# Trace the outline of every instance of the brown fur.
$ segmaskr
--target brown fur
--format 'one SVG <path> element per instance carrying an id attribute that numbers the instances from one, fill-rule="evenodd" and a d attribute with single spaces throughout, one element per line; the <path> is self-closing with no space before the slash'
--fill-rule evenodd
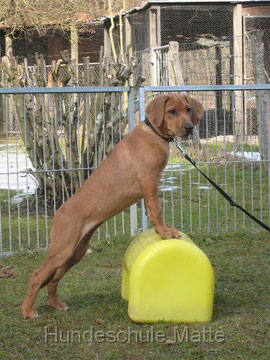
<path id="1" fill-rule="evenodd" d="M 111 153 L 91 175 L 74 195 L 59 208 L 53 220 L 50 234 L 51 244 L 45 261 L 32 275 L 29 286 L 22 308 L 22 314 L 24 318 L 34 318 L 38 316 L 34 306 L 35 299 L 40 288 L 47 285 L 49 300 L 49 304 L 58 310 L 67 310 L 68 306 L 57 298 L 57 287 L 60 280 L 68 270 L 81 260 L 86 252 L 90 238 L 99 225 L 109 218 L 144 198 L 148 217 L 153 226 L 162 238 L 178 238 L 179 234 L 177 230 L 164 223 L 161 216 L 161 205 L 158 195 L 158 182 L 161 172 L 167 163 L 169 152 L 169 144 L 159 136 L 149 127 L 145 123 L 141 123 L 131 133 L 126 136 L 116 145 Z M 203 115 L 203 107 L 199 102 L 185 95 L 170 94 L 159 96 L 148 105 L 146 112 L 148 118 L 158 133 L 164 137 L 181 136 L 185 135 L 187 130 L 198 123 Z M 172 109 L 176 113 L 169 113 Z"/>

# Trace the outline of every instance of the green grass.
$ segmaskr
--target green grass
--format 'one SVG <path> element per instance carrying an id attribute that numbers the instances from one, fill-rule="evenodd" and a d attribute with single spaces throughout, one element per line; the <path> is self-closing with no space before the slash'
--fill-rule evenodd
<path id="1" fill-rule="evenodd" d="M 161 342 L 137 342 L 134 335 L 130 342 L 112 342 L 95 340 L 91 343 L 79 339 L 79 335 L 74 333 L 73 343 L 66 343 L 67 331 L 79 331 L 82 339 L 82 333 L 91 329 L 104 333 L 111 331 L 116 334 L 124 330 L 123 336 L 130 331 L 141 332 L 143 339 L 151 328 L 151 324 L 135 324 L 128 318 L 127 303 L 120 298 L 121 264 L 124 252 L 130 241 L 129 236 L 115 238 L 109 243 L 105 241 L 101 242 L 98 248 L 94 245 L 92 254 L 86 255 L 81 262 L 66 275 L 59 288 L 60 298 L 68 303 L 71 308 L 67 313 L 56 312 L 47 305 L 46 288 L 40 291 L 36 304 L 40 317 L 35 320 L 23 320 L 20 315 L 20 306 L 26 290 L 30 273 L 43 262 L 45 254 L 38 252 L 26 252 L 6 258 L 0 259 L 0 270 L 5 266 L 14 266 L 15 276 L 7 278 L 0 279 L 0 359 L 117 359 L 155 359 L 252 359 L 270 359 L 269 338 L 269 273 L 270 237 L 265 231 L 229 233 L 221 235 L 193 234 L 192 238 L 196 243 L 208 256 L 214 267 L 216 280 L 214 314 L 212 322 L 204 324 L 181 324 L 161 323 L 153 324 L 153 332 L 162 331 L 166 339 Z M 214 332 L 220 331 L 224 336 L 224 342 L 196 341 L 196 335 L 185 342 L 169 345 L 165 343 L 173 338 L 174 326 L 179 326 L 179 332 L 189 329 L 189 334 L 203 334 L 204 329 Z M 45 343 L 45 326 L 53 333 L 57 326 L 58 332 L 57 342 L 51 336 Z M 61 330 L 63 337 L 59 336 Z"/>
<path id="2" fill-rule="evenodd" d="M 216 280 L 214 315 L 212 322 L 205 324 L 181 324 L 159 323 L 153 325 L 154 332 L 161 331 L 166 334 L 166 342 L 137 342 L 133 339 L 129 342 L 93 342 L 79 341 L 75 334 L 73 343 L 56 342 L 51 338 L 45 343 L 45 326 L 52 332 L 56 327 L 63 332 L 64 341 L 68 331 L 78 331 L 82 334 L 93 327 L 104 334 L 108 331 L 141 331 L 144 336 L 152 329 L 150 324 L 135 324 L 128 318 L 127 305 L 120 297 L 121 271 L 121 264 L 124 252 L 130 243 L 128 211 L 124 212 L 125 228 L 125 235 L 112 236 L 116 227 L 118 234 L 122 234 L 122 213 L 108 222 L 107 227 L 103 225 L 91 242 L 93 253 L 85 256 L 81 263 L 67 274 L 60 285 L 60 297 L 72 308 L 66 313 L 57 313 L 47 305 L 47 296 L 45 288 L 40 293 L 36 303 L 40 316 L 36 321 L 21 320 L 20 309 L 31 272 L 43 262 L 46 253 L 34 250 L 38 241 L 41 247 L 46 247 L 52 215 L 45 217 L 44 207 L 39 206 L 37 215 L 34 200 L 29 196 L 29 205 L 25 200 L 19 205 L 9 203 L 9 199 L 16 195 L 16 191 L 1 190 L 1 231 L 3 251 L 9 251 L 11 242 L 13 251 L 24 250 L 13 256 L 0 259 L 0 274 L 3 266 L 14 266 L 15 276 L 8 278 L 0 278 L 0 359 L 121 359 L 126 360 L 155 359 L 229 359 L 270 359 L 269 336 L 269 277 L 270 235 L 256 226 L 252 229 L 252 222 L 246 218 L 245 229 L 242 215 L 237 209 L 235 218 L 234 210 L 218 194 L 218 202 L 214 190 L 198 190 L 198 173 L 194 170 L 188 170 L 183 174 L 166 172 L 161 183 L 166 183 L 171 174 L 175 177 L 174 184 L 183 187 L 172 192 L 159 193 L 163 201 L 164 219 L 185 232 L 189 232 L 191 220 L 193 225 L 191 237 L 208 256 L 214 267 Z M 267 169 L 263 166 L 247 164 L 243 165 L 224 165 L 202 166 L 204 171 L 220 184 L 227 182 L 227 190 L 233 197 L 235 189 L 236 200 L 249 210 L 253 209 L 255 215 L 267 222 L 269 207 L 268 199 L 269 187 Z M 216 332 L 220 330 L 226 339 L 222 342 L 202 342 L 190 341 L 170 345 L 166 344 L 167 340 L 173 340 L 174 325 L 179 325 L 180 332 L 188 325 L 189 332 L 202 334 L 205 328 Z M 138 220 L 140 228 L 141 210 L 138 205 Z M 171 160 L 178 163 L 180 158 L 176 154 Z M 207 185 L 201 176 L 200 185 Z M 188 168 L 188 164 L 184 162 L 183 169 Z M 211 233 L 205 233 L 209 227 Z M 247 146 L 244 151 L 251 151 Z M 227 147 L 227 151 L 234 149 Z"/>

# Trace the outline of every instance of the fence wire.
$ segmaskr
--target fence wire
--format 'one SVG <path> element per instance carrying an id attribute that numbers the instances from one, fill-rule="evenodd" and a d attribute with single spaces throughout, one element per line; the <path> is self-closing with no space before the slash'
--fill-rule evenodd
<path id="1" fill-rule="evenodd" d="M 67 88 L 21 89 L 21 94 L 14 89 L 1 89 L 0 104 L 1 113 L 0 174 L 0 253 L 22 249 L 47 247 L 49 243 L 49 231 L 52 218 L 58 207 L 81 186 L 84 180 L 122 137 L 144 118 L 144 107 L 154 96 L 167 91 L 186 92 L 204 105 L 204 116 L 197 128 L 197 136 L 182 139 L 182 145 L 204 171 L 231 195 L 233 199 L 263 221 L 270 224 L 270 178 L 269 111 L 269 85 L 242 87 L 232 85 L 229 87 L 198 86 L 180 87 L 149 87 L 141 88 L 135 100 L 133 88 Z M 168 164 L 160 179 L 159 194 L 162 201 L 164 220 L 185 232 L 218 232 L 243 229 L 247 231 L 259 228 L 249 218 L 229 205 L 181 156 L 172 145 Z M 107 221 L 96 234 L 96 241 L 104 239 L 109 242 L 111 237 L 129 235 L 146 227 L 144 204 L 140 203 Z M 19 132 L 9 133 L 9 121 L 14 121 Z M 256 119 L 257 131 L 254 131 L 253 120 Z M 216 106 L 221 96 L 220 109 Z M 241 108 L 239 105 L 238 96 L 241 100 Z"/>

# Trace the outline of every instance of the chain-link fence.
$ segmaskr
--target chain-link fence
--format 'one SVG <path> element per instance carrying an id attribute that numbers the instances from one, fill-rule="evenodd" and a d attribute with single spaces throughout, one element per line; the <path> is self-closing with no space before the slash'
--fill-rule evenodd
<path id="1" fill-rule="evenodd" d="M 90 66 L 89 70 L 90 72 L 90 69 L 93 69 L 94 79 L 93 77 L 93 82 L 92 86 L 98 86 L 99 84 L 99 80 L 100 64 L 98 63 L 90 63 L 89 66 Z M 85 84 L 85 80 L 84 65 L 83 63 L 79 63 L 77 66 L 78 70 L 78 86 L 82 86 Z M 46 75 L 48 83 L 50 84 L 52 77 L 52 66 L 47 64 L 46 69 Z M 59 80 L 61 81 L 65 78 L 66 74 L 66 68 L 64 64 L 62 64 L 59 71 L 60 73 Z"/>

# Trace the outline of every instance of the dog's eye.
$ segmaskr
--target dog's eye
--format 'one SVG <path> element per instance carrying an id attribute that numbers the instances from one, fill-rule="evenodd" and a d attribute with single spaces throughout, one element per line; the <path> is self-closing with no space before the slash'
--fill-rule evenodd
<path id="1" fill-rule="evenodd" d="M 170 112 L 168 113 L 172 114 L 176 114 L 176 110 L 174 109 L 172 109 L 168 111 Z"/>
<path id="2" fill-rule="evenodd" d="M 186 112 L 189 113 L 191 112 L 191 108 L 189 107 L 187 107 Z"/>

